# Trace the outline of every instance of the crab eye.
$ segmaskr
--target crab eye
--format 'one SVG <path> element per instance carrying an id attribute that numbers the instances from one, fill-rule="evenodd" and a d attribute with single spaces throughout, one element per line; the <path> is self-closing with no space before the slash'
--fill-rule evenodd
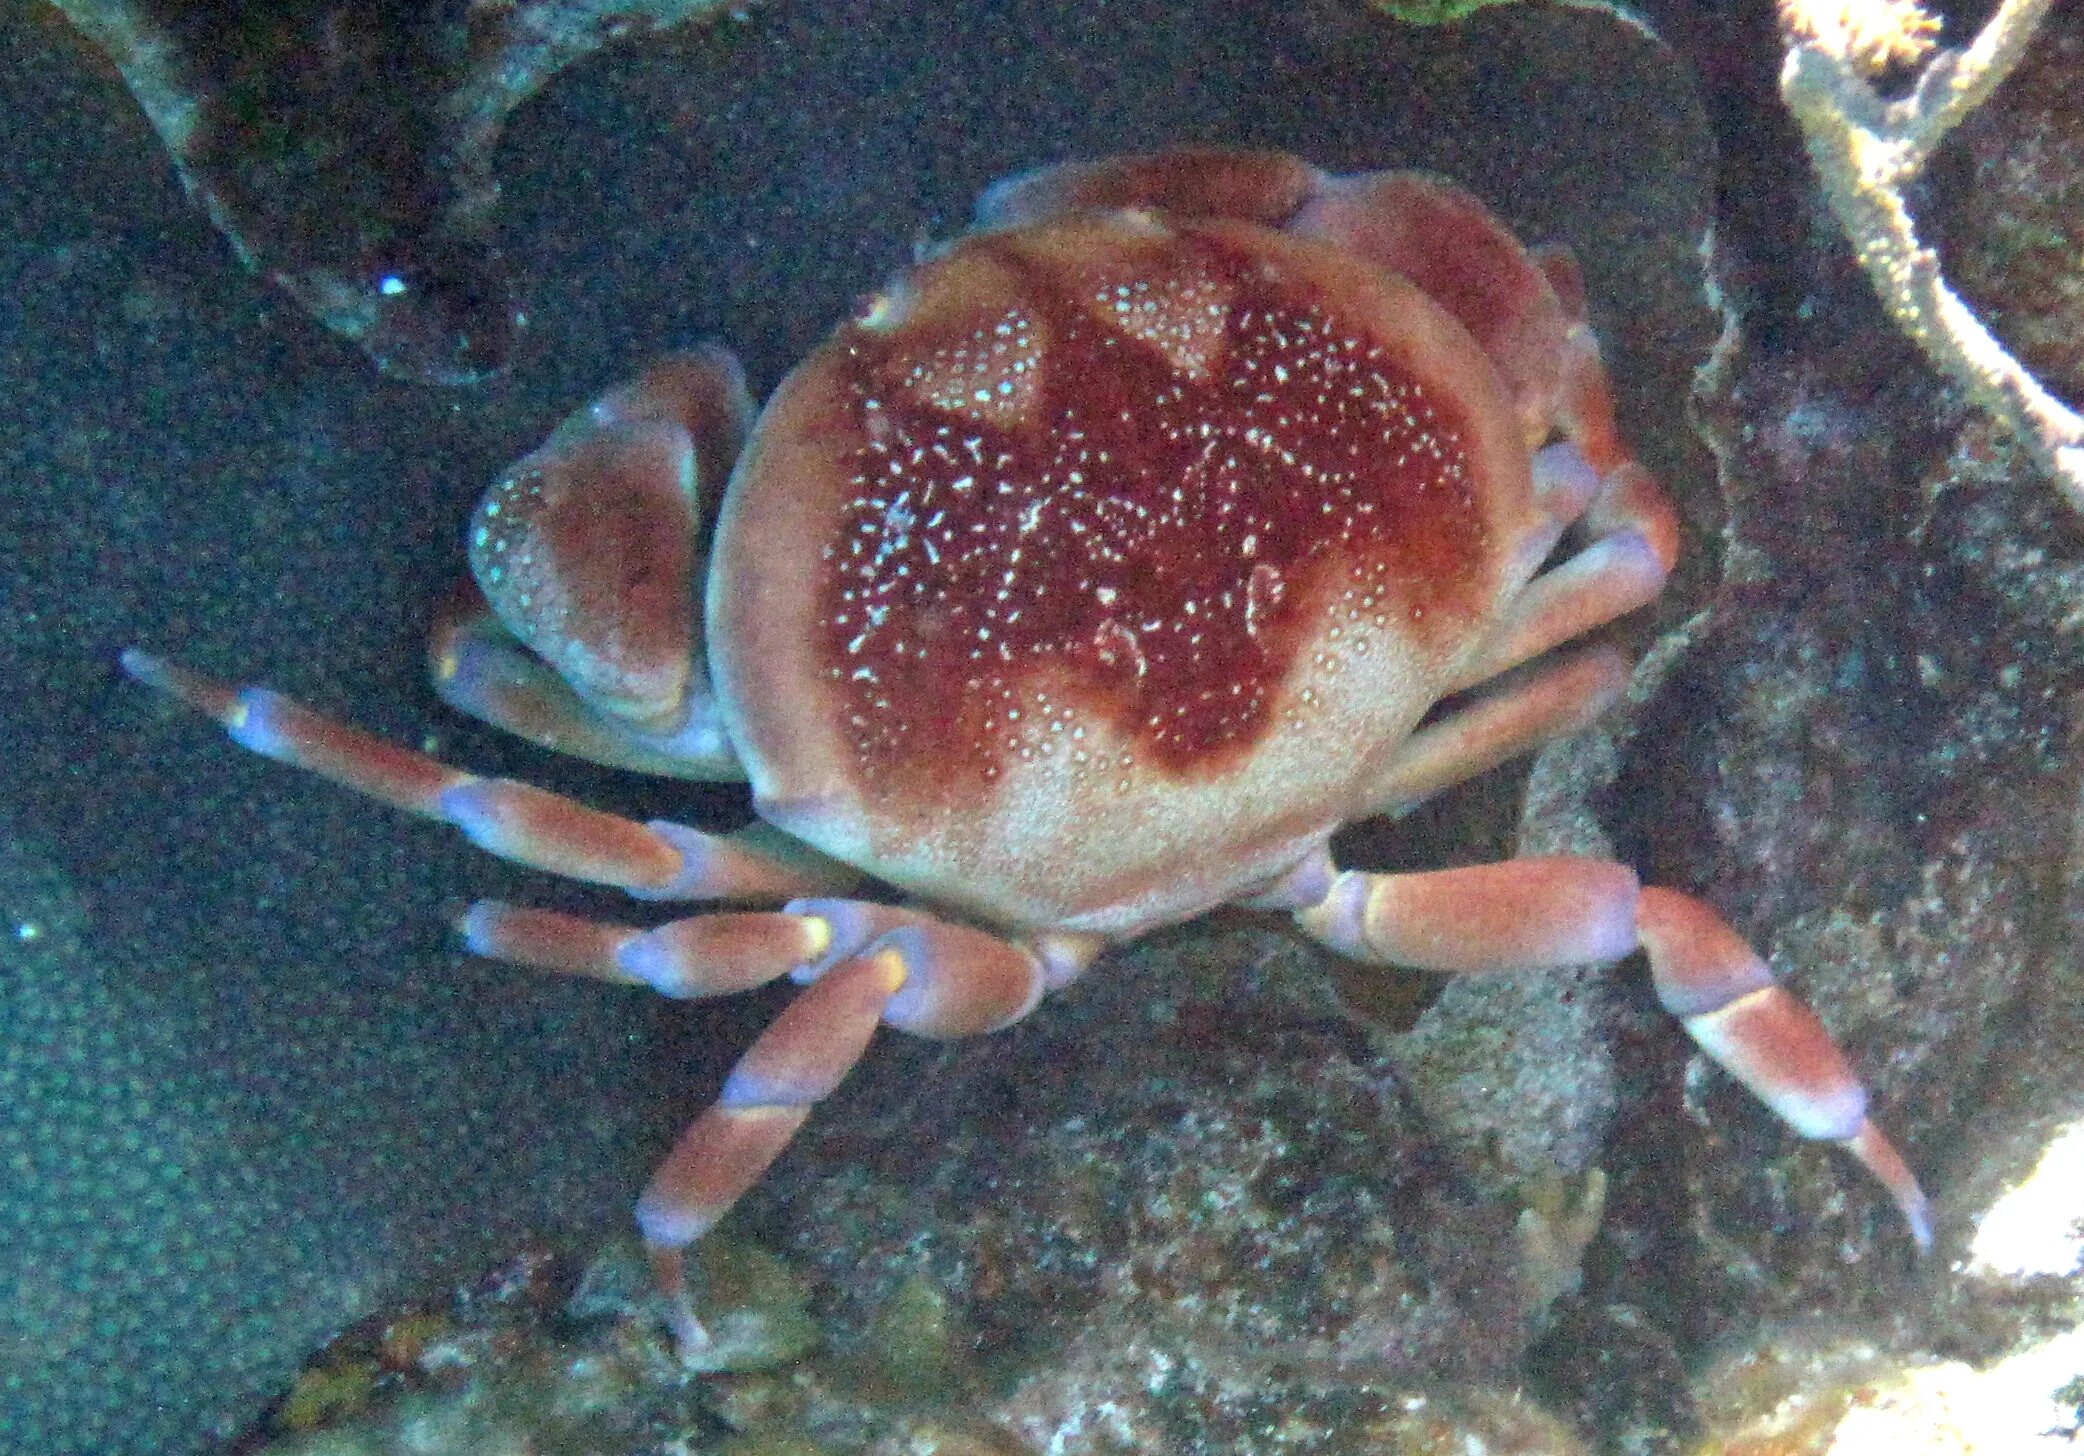
<path id="1" fill-rule="evenodd" d="M 363 273 L 361 305 L 370 317 L 363 343 L 384 373 L 426 382 L 458 384 L 478 381 L 504 368 L 526 323 L 504 268 L 495 260 L 437 240 L 428 240 L 374 262 Z"/>

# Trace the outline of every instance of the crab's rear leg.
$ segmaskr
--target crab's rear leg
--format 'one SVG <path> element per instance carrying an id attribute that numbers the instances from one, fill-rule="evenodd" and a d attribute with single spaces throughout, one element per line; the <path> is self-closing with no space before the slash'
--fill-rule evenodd
<path id="1" fill-rule="evenodd" d="M 690 917 L 645 930 L 495 902 L 472 905 L 459 927 L 472 951 L 543 969 L 653 988 L 677 998 L 729 994 L 791 975 L 810 983 L 740 1059 L 715 1106 L 693 1124 L 661 1167 L 640 1203 L 639 1216 L 683 1348 L 697 1350 L 707 1342 L 686 1286 L 683 1253 L 758 1179 L 810 1112 L 857 1061 L 879 1021 L 916 1034 L 951 1038 L 994 1030 L 1028 1013 L 1046 991 L 1076 976 L 1101 948 L 1098 939 L 1045 935 L 1029 947 L 898 907 L 842 899 L 794 900 L 779 912 L 730 912 Z M 852 888 L 860 874 L 803 849 L 795 856 L 752 835 L 720 837 L 661 821 L 641 825 L 518 782 L 486 780 L 331 720 L 270 691 L 227 686 L 132 648 L 122 656 L 126 672 L 217 720 L 242 745 L 414 813 L 455 824 L 479 845 L 518 863 L 621 888 L 641 898 L 769 899 Z"/>
<path id="2" fill-rule="evenodd" d="M 1580 542 L 1575 556 L 1530 581 L 1482 653 L 1473 659 L 1453 688 L 1468 687 L 1647 603 L 1660 592 L 1678 554 L 1678 517 L 1652 475 L 1629 455 L 1615 427 L 1611 392 L 1588 316 L 1582 281 L 1570 251 L 1556 245 L 1530 250 L 1476 197 L 1448 181 L 1422 173 L 1391 171 L 1325 179 L 1290 225 L 1293 232 L 1330 241 L 1416 283 L 1460 322 L 1492 361 L 1512 400 L 1532 456 L 1536 501 Z M 1544 553 L 1552 541 L 1537 534 L 1528 545 Z"/>
<path id="3" fill-rule="evenodd" d="M 1866 1116 L 1866 1091 L 1813 1010 L 1774 980 L 1765 964 L 1718 914 L 1694 897 L 1668 890 L 1640 888 L 1632 870 L 1610 861 L 1571 857 L 1530 857 L 1488 865 L 1413 874 L 1338 873 L 1322 900 L 1294 912 L 1299 925 L 1316 939 L 1359 960 L 1450 973 L 1477 973 L 1613 961 L 1639 948 L 1646 951 L 1658 999 L 1704 1051 L 1801 1136 L 1838 1143 L 1870 1171 L 1894 1200 L 1920 1249 L 1929 1247 L 1931 1235 L 1928 1201 L 1891 1142 Z"/>
<path id="4" fill-rule="evenodd" d="M 236 742 L 266 757 L 297 766 L 398 808 L 457 826 L 474 844 L 500 857 L 561 876 L 619 888 L 642 898 L 783 900 L 801 894 L 843 892 L 860 883 L 859 873 L 759 826 L 733 835 L 714 835 L 665 820 L 638 823 L 520 781 L 483 778 L 343 724 L 263 687 L 231 687 L 132 648 L 121 659 L 129 675 L 214 718 Z"/>

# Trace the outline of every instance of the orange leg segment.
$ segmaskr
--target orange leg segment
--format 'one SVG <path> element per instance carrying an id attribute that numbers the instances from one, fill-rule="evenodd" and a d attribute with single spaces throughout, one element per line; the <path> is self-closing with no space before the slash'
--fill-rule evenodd
<path id="1" fill-rule="evenodd" d="M 478 846 L 500 857 L 568 878 L 617 887 L 649 899 L 783 899 L 809 893 L 843 891 L 859 884 L 859 873 L 809 854 L 778 854 L 752 833 L 720 837 L 662 820 L 639 824 L 518 781 L 485 779 L 349 727 L 264 688 L 228 686 L 133 648 L 121 656 L 126 673 L 215 719 L 237 743 L 266 757 L 299 767 L 398 808 L 455 826 Z"/>
<path id="2" fill-rule="evenodd" d="M 1321 902 L 1295 912 L 1296 921 L 1312 937 L 1358 960 L 1461 973 L 1542 968 L 1618 959 L 1638 947 L 1645 950 L 1660 1001 L 1708 1056 L 1739 1080 L 1787 1125 L 1804 1137 L 1836 1142 L 1868 1169 L 1894 1200 L 1921 1251 L 1931 1244 L 1931 1216 L 1925 1195 L 1893 1146 L 1866 1116 L 1866 1091 L 1813 1010 L 1774 980 L 1765 964 L 1721 917 L 1697 898 L 1664 889 L 1638 889 L 1633 871 L 1609 861 L 1571 857 L 1531 857 L 1490 865 L 1415 874 L 1341 873 Z"/>
<path id="3" fill-rule="evenodd" d="M 700 1352 L 710 1344 L 709 1334 L 696 1315 L 685 1275 L 685 1249 L 710 1229 L 765 1172 L 807 1118 L 811 1107 L 834 1089 L 864 1053 L 886 1005 L 906 981 L 902 954 L 884 947 L 842 962 L 801 993 L 751 1046 L 729 1076 L 717 1103 L 690 1126 L 653 1176 L 635 1212 L 667 1302 L 669 1322 L 684 1353 Z"/>
<path id="4" fill-rule="evenodd" d="M 1452 690 L 1468 688 L 1654 601 L 1666 582 L 1677 555 L 1677 517 L 1652 476 L 1630 460 L 1602 474 L 1577 444 L 1566 441 L 1535 452 L 1532 470 L 1538 502 L 1589 541 L 1569 559 L 1533 578 L 1513 601 L 1485 649 L 1457 677 Z"/>
<path id="5" fill-rule="evenodd" d="M 1585 729 L 1611 706 L 1626 688 L 1631 665 L 1617 649 L 1600 647 L 1567 654 L 1556 661 L 1531 667 L 1515 679 L 1476 695 L 1411 735 L 1392 756 L 1369 791 L 1370 813 L 1395 815 L 1442 790 L 1552 740 Z"/>
<path id="6" fill-rule="evenodd" d="M 675 999 L 708 998 L 756 988 L 826 958 L 833 943 L 833 926 L 818 917 L 775 912 L 722 913 L 679 919 L 649 930 L 599 922 L 566 913 L 482 900 L 469 907 L 457 925 L 471 953 L 536 969 L 621 984 L 644 985 Z"/>
<path id="7" fill-rule="evenodd" d="M 654 1176 L 638 1204 L 637 1217 L 667 1303 L 669 1320 L 683 1353 L 697 1355 L 710 1344 L 686 1279 L 686 1249 L 711 1228 L 766 1171 L 808 1117 L 810 1108 L 832 1092 L 864 1053 L 879 1022 L 930 1036 L 962 1036 L 994 1030 L 1022 1017 L 1038 1003 L 1050 978 L 1049 953 L 1038 954 L 984 932 L 889 907 L 837 903 L 824 907 L 833 913 L 781 916 L 828 928 L 831 943 L 822 957 L 807 957 L 794 973 L 809 983 L 750 1047 L 727 1077 L 717 1102 L 691 1125 Z M 875 930 L 867 946 L 850 947 L 851 930 Z"/>

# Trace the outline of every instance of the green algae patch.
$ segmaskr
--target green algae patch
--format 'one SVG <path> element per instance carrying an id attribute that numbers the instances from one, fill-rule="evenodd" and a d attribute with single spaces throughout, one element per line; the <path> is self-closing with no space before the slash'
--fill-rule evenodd
<path id="1" fill-rule="evenodd" d="M 699 1312 L 712 1337 L 712 1346 L 692 1359 L 691 1364 L 705 1371 L 743 1373 L 775 1369 L 802 1360 L 820 1343 L 821 1333 L 808 1308 L 806 1291 L 784 1262 L 753 1244 L 724 1235 L 711 1235 L 691 1250 L 690 1261 Z"/>
<path id="2" fill-rule="evenodd" d="M 871 1374 L 876 1385 L 886 1384 L 904 1395 L 924 1399 L 948 1394 L 962 1384 L 966 1336 L 947 1296 L 929 1280 L 915 1275 L 899 1286 L 874 1318 L 866 1354 L 874 1362 Z"/>
<path id="3" fill-rule="evenodd" d="M 353 1361 L 338 1367 L 302 1371 L 276 1414 L 277 1424 L 290 1431 L 313 1430 L 359 1414 L 370 1403 L 381 1369 L 371 1361 Z"/>
<path id="4" fill-rule="evenodd" d="M 756 1433 L 732 1438 L 719 1449 L 716 1456 L 829 1456 L 827 1448 L 800 1436 Z"/>
<path id="5" fill-rule="evenodd" d="M 1428 26 L 1450 24 L 1463 20 L 1479 11 L 1500 5 L 1516 3 L 1516 0 L 1370 0 L 1372 7 L 1398 20 L 1411 24 Z"/>

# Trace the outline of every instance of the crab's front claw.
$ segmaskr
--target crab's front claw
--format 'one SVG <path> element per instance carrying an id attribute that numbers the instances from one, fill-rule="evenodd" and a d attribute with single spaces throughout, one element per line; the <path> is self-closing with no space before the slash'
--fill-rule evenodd
<path id="1" fill-rule="evenodd" d="M 697 613 L 698 547 L 704 519 L 728 477 L 751 417 L 751 401 L 735 360 L 719 348 L 664 358 L 640 377 L 579 410 L 487 490 L 472 520 L 468 540 L 471 569 L 492 610 L 515 638 L 550 665 L 583 703 L 613 723 L 646 735 L 671 736 L 687 721 L 691 700 L 707 698 L 701 679 Z"/>
<path id="2" fill-rule="evenodd" d="M 743 780 L 744 773 L 711 692 L 690 673 L 679 721 L 668 733 L 645 733 L 592 707 L 557 669 L 520 643 L 496 616 L 475 583 L 460 580 L 436 609 L 428 640 L 428 675 L 437 694 L 452 708 L 557 753 L 639 773 L 712 782 Z"/>

